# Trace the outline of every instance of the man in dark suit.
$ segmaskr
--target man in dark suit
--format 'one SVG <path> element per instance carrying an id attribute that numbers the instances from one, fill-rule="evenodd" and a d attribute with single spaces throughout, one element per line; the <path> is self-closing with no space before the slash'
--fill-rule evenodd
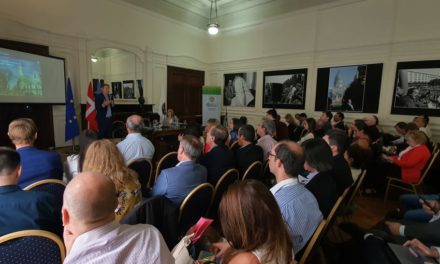
<path id="1" fill-rule="evenodd" d="M 112 126 L 112 109 L 114 105 L 113 97 L 109 93 L 110 89 L 108 84 L 104 84 L 101 88 L 101 93 L 96 95 L 95 100 L 95 106 L 97 113 L 96 117 L 98 125 L 99 133 L 99 138 L 111 138 Z"/>
<path id="2" fill-rule="evenodd" d="M 266 112 L 266 118 L 275 122 L 276 127 L 276 131 L 274 136 L 275 140 L 279 141 L 284 140 L 289 138 L 289 134 L 287 125 L 284 123 L 280 121 L 280 117 L 274 108 Z"/>
<path id="3" fill-rule="evenodd" d="M 26 118 L 20 118 L 11 122 L 8 127 L 8 135 L 20 156 L 22 168 L 21 171 L 21 175 L 18 183 L 21 189 L 37 181 L 48 179 L 57 179 L 62 180 L 63 174 L 63 169 L 61 160 L 59 155 L 55 152 L 40 150 L 33 146 L 37 136 L 38 129 L 32 119 Z"/>
<path id="4" fill-rule="evenodd" d="M 24 191 L 17 185 L 20 175 L 21 170 L 20 161 L 20 156 L 16 151 L 4 147 L 0 147 L 0 232 L 0 236 L 18 231 L 32 229 L 41 229 L 52 232 L 57 233 L 61 226 L 61 219 L 60 212 L 55 212 L 55 201 L 53 196 L 49 193 L 29 191 Z"/>
<path id="5" fill-rule="evenodd" d="M 352 173 L 348 164 L 344 157 L 344 153 L 348 146 L 348 137 L 346 133 L 342 131 L 338 130 L 329 130 L 323 138 L 327 143 L 329 145 L 332 152 L 333 160 L 333 167 L 330 171 L 330 173 L 334 179 L 337 185 L 340 196 L 346 188 L 350 187 L 353 183 Z"/>
<path id="6" fill-rule="evenodd" d="M 235 155 L 236 167 L 239 171 L 241 178 L 246 171 L 253 162 L 258 161 L 263 162 L 263 152 L 262 148 L 254 144 L 255 134 L 255 128 L 251 125 L 245 125 L 240 128 L 238 132 L 238 143 L 240 147 L 235 151 Z"/>
<path id="7" fill-rule="evenodd" d="M 342 112 L 338 112 L 334 114 L 333 119 L 334 122 L 333 127 L 341 130 L 344 131 L 346 130 L 345 126 L 344 121 L 343 122 L 345 116 L 344 115 Z"/>
<path id="8" fill-rule="evenodd" d="M 228 131 L 224 126 L 220 125 L 216 125 L 209 130 L 207 136 L 206 140 L 206 144 L 212 146 L 209 152 L 204 155 L 200 156 L 200 164 L 206 167 L 208 175 L 208 182 L 215 186 L 218 181 L 223 174 L 229 169 L 234 168 L 234 157 L 232 152 L 228 148 L 225 144 L 228 138 Z"/>
<path id="9" fill-rule="evenodd" d="M 202 143 L 195 136 L 186 135 L 181 139 L 177 154 L 179 162 L 176 166 L 168 169 L 162 170 L 152 190 L 152 195 L 155 196 L 162 195 L 166 197 L 176 205 L 180 205 L 188 194 L 196 187 L 201 184 L 206 182 L 207 178 L 207 171 L 205 167 L 196 163 L 196 161 L 202 153 L 203 147 Z"/>

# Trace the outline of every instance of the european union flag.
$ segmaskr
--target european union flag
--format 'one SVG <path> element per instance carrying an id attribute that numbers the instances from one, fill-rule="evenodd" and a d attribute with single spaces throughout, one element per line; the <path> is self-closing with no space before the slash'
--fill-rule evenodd
<path id="1" fill-rule="evenodd" d="M 73 96 L 70 78 L 69 77 L 67 81 L 66 102 L 66 115 L 65 136 L 65 141 L 68 141 L 75 137 L 79 135 L 79 129 L 77 121 L 77 117 L 75 112 Z"/>

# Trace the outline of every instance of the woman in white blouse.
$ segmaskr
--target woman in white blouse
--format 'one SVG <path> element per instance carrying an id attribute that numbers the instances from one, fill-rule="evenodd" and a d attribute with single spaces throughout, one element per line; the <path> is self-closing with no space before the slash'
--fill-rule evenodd
<path id="1" fill-rule="evenodd" d="M 298 142 L 300 144 L 306 141 L 306 140 L 313 139 L 314 137 L 314 133 L 316 129 L 316 123 L 315 119 L 311 118 L 308 118 L 303 122 L 304 130 L 303 134 L 304 133 L 301 138 Z"/>

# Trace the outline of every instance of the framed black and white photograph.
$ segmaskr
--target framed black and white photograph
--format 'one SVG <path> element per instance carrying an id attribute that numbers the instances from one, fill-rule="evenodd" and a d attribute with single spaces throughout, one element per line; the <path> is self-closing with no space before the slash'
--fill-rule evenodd
<path id="1" fill-rule="evenodd" d="M 116 99 L 122 99 L 122 82 L 111 82 L 113 98 Z"/>
<path id="2" fill-rule="evenodd" d="M 274 71 L 270 71 L 264 72 L 263 89 L 263 108 L 298 109 L 305 109 L 305 101 L 307 77 L 307 69 L 298 69 Z"/>
<path id="3" fill-rule="evenodd" d="M 440 116 L 440 60 L 434 61 L 399 62 L 397 65 L 394 89 L 391 114 L 397 114 L 411 115 L 428 114 L 434 116 Z"/>
<path id="4" fill-rule="evenodd" d="M 315 111 L 332 111 L 349 112 L 372 113 L 377 113 L 378 109 L 382 76 L 383 64 L 360 64 L 356 65 L 339 66 L 324 68 L 319 68 L 317 74 L 317 86 L 315 104 Z"/>
<path id="5" fill-rule="evenodd" d="M 256 107 L 255 106 L 256 77 L 256 72 L 247 72 L 243 73 L 238 73 L 224 74 L 224 81 L 223 102 L 224 106 Z"/>
<path id="6" fill-rule="evenodd" d="M 132 80 L 126 80 L 128 81 L 123 81 L 123 98 L 126 99 L 135 99 L 134 81 Z"/>

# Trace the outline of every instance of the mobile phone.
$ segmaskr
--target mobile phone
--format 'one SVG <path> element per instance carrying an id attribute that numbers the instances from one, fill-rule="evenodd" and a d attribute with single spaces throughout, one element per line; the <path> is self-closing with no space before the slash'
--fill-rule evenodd
<path id="1" fill-rule="evenodd" d="M 427 207 L 431 209 L 431 211 L 432 211 L 436 214 L 438 211 L 433 208 L 428 202 L 426 199 L 425 199 L 420 195 L 418 195 L 418 198 L 423 201 L 423 202 Z"/>

